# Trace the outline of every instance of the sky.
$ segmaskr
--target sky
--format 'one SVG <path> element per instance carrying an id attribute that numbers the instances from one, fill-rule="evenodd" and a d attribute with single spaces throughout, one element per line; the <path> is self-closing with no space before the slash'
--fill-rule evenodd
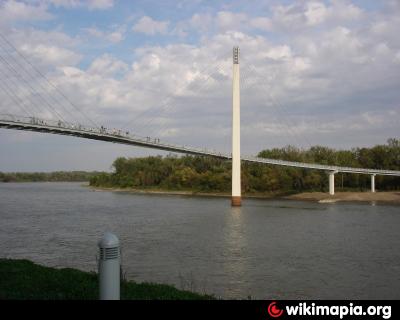
<path id="1" fill-rule="evenodd" d="M 138 136 L 157 138 L 165 142 L 230 152 L 231 134 L 231 99 L 232 47 L 240 46 L 242 151 L 246 155 L 256 155 L 261 149 L 293 145 L 303 149 L 317 144 L 339 149 L 384 144 L 388 138 L 399 138 L 400 106 L 400 1 L 346 0 L 314 1 L 270 0 L 244 1 L 166 0 L 162 1 L 144 0 L 133 1 L 121 0 L 0 0 L 0 113 L 36 117 L 110 128 L 120 128 Z M 159 151 L 47 134 L 0 129 L 0 171 L 110 170 L 114 158 L 166 154 Z"/>

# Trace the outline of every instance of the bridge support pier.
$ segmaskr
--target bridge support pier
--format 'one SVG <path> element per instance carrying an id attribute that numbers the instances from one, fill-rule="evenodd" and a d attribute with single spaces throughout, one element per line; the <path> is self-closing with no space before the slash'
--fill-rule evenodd
<path id="1" fill-rule="evenodd" d="M 375 193 L 375 174 L 372 174 L 371 177 L 371 192 L 374 193 Z"/>
<path id="2" fill-rule="evenodd" d="M 334 175 L 338 172 L 336 171 L 332 171 L 328 173 L 329 175 L 329 193 L 330 195 L 334 195 L 335 193 L 335 188 Z"/>
<path id="3" fill-rule="evenodd" d="M 240 83 L 239 54 L 239 48 L 234 46 L 233 51 L 233 71 L 232 94 L 232 195 L 231 202 L 232 206 L 241 206 L 241 171 L 240 138 Z"/>

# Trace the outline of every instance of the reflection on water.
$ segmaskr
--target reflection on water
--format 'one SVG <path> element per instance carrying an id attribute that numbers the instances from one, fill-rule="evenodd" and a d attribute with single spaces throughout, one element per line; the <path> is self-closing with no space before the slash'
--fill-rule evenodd
<path id="1" fill-rule="evenodd" d="M 249 296 L 262 299 L 305 298 L 338 299 L 400 299 L 400 212 L 399 207 L 376 204 L 324 204 L 277 200 L 245 200 L 242 207 L 230 207 L 230 199 L 104 192 L 95 192 L 76 183 L 12 183 L 0 185 L 0 257 L 25 258 L 51 266 L 64 267 L 74 267 L 86 270 L 96 270 L 97 241 L 106 230 L 118 234 L 122 244 L 123 268 L 129 279 L 173 284 L 179 287 L 210 293 L 227 298 L 245 298 Z"/>
<path id="2" fill-rule="evenodd" d="M 242 211 L 242 207 L 228 207 L 225 217 L 225 223 L 223 227 L 223 269 L 225 274 L 229 280 L 227 284 L 224 288 L 224 292 L 223 296 L 236 296 L 238 292 L 238 288 L 243 287 L 246 283 L 246 272 L 249 268 L 248 262 L 248 246 Z M 230 277 L 231 274 L 236 274 L 234 278 Z"/>

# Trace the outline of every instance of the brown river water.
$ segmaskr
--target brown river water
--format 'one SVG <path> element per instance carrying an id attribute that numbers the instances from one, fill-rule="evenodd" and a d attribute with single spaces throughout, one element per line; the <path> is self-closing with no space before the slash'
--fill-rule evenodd
<path id="1" fill-rule="evenodd" d="M 227 198 L 139 194 L 104 191 L 94 191 L 77 183 L 2 183 L 0 187 L 0 257 L 28 259 L 47 266 L 75 268 L 96 271 L 97 242 L 105 231 L 114 232 L 122 242 L 122 265 L 128 279 L 143 282 L 168 283 L 182 289 L 187 289 L 224 298 L 246 299 L 250 296 L 254 299 L 400 299 L 400 206 L 348 203 L 319 203 L 283 200 L 244 200 L 242 208 L 232 208 Z"/>

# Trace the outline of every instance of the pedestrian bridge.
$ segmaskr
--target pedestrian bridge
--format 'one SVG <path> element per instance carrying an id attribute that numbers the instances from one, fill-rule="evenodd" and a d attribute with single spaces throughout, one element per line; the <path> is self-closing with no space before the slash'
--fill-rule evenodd
<path id="1" fill-rule="evenodd" d="M 105 128 L 89 127 L 78 124 L 65 123 L 61 121 L 55 121 L 42 119 L 31 117 L 24 117 L 8 114 L 0 114 L 0 128 L 21 130 L 70 136 L 115 143 L 149 148 L 190 155 L 207 156 L 228 160 L 232 159 L 232 155 L 210 150 L 194 148 L 186 146 L 163 143 L 160 139 L 133 135 L 126 131 Z M 274 159 L 255 157 L 242 157 L 241 161 L 256 163 L 317 170 L 322 170 L 331 173 L 339 173 L 337 172 L 376 175 L 400 176 L 400 171 L 371 169 L 336 166 L 299 162 L 287 161 Z"/>

